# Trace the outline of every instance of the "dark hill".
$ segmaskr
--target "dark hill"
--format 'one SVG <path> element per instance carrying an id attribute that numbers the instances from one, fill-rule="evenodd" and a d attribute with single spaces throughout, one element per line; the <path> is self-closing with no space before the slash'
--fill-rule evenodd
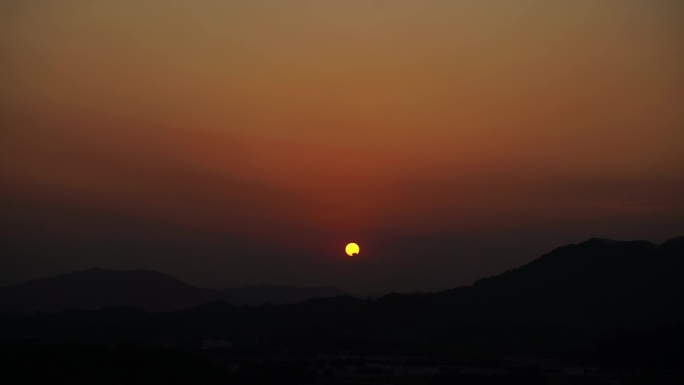
<path id="1" fill-rule="evenodd" d="M 48 312 L 60 311 L 71 308 L 88 310 L 121 305 L 137 307 L 149 311 L 165 311 L 182 309 L 203 304 L 212 301 L 225 301 L 231 303 L 240 303 L 234 297 L 218 291 L 194 287 L 170 276 L 157 272 L 143 269 L 127 271 L 120 271 L 95 268 L 87 270 L 29 281 L 15 286 L 0 288 L 0 303 L 5 310 L 28 312 L 38 310 Z"/>
<path id="2" fill-rule="evenodd" d="M 684 280 L 680 279 L 684 271 L 684 242 L 679 238 L 668 241 L 659 246 L 645 241 L 615 241 L 593 238 L 584 242 L 560 247 L 521 267 L 496 276 L 479 280 L 472 287 L 448 290 L 439 294 L 441 302 L 456 303 L 489 318 L 528 321 L 532 320 L 549 321 L 576 326 L 607 327 L 637 325 L 660 324 L 684 318 L 684 307 L 677 305 L 684 294 Z"/>
<path id="3" fill-rule="evenodd" d="M 251 285 L 225 289 L 222 291 L 242 300 L 251 305 L 260 305 L 267 302 L 275 304 L 298 303 L 309 299 L 341 296 L 350 295 L 339 288 L 333 286 L 315 287 L 298 287 L 286 285 L 272 285 L 260 284 L 258 285 Z"/>

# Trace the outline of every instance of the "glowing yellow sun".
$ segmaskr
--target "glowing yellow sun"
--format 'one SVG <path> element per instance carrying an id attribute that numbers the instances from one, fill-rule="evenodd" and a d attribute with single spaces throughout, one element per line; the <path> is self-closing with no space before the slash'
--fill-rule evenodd
<path id="1" fill-rule="evenodd" d="M 360 251 L 358 244 L 354 243 L 349 243 L 348 245 L 347 243 L 345 250 L 347 255 L 351 256 L 358 255 Z"/>

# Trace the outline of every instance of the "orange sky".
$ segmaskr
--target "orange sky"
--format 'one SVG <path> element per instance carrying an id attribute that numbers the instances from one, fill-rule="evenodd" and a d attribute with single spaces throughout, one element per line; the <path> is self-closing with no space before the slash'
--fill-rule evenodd
<path id="1" fill-rule="evenodd" d="M 364 290 L 385 287 L 407 290 L 453 286 L 528 261 L 546 248 L 592 236 L 662 240 L 684 233 L 684 3 L 668 0 L 562 1 L 273 1 L 9 1 L 0 3 L 0 189 L 12 259 L 29 253 L 70 268 L 92 265 L 160 268 L 193 281 L 250 283 L 267 280 L 305 284 L 335 284 Z M 255 266 L 244 266 L 218 245 L 214 256 L 200 258 L 205 266 L 187 270 L 185 253 L 170 265 L 161 258 L 76 257 L 50 256 L 51 236 L 59 233 L 60 256 L 82 241 L 122 245 L 147 233 L 128 234 L 126 223 L 147 223 L 147 229 L 178 228 L 198 250 L 206 250 L 205 235 L 228 237 L 265 248 L 252 256 Z M 376 259 L 364 268 L 338 266 L 339 244 L 356 239 Z M 431 279 L 412 276 L 410 271 L 428 271 L 441 270 Z M 124 231 L 101 227 L 114 217 Z M 382 271 L 388 274 L 386 286 L 372 281 Z M 26 251 L 26 244 L 44 244 L 46 249 Z"/>

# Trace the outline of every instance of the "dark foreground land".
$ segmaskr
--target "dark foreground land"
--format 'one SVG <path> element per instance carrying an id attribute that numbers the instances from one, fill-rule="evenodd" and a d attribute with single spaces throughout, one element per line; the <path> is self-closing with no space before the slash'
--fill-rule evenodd
<path id="1" fill-rule="evenodd" d="M 249 306 L 217 301 L 183 310 L 154 312 L 131 306 L 111 306 L 96 310 L 64 310 L 53 312 L 7 310 L 0 315 L 0 375 L 3 383 L 24 384 L 49 383 L 93 384 L 306 384 L 327 383 L 350 384 L 684 384 L 684 278 L 684 241 L 679 238 L 657 245 L 646 242 L 617 242 L 594 239 L 575 245 L 563 246 L 520 268 L 470 285 L 436 293 L 390 294 L 374 300 L 344 296 L 314 299 L 293 304 Z M 15 306 L 21 302 L 9 291 L 0 294 Z"/>

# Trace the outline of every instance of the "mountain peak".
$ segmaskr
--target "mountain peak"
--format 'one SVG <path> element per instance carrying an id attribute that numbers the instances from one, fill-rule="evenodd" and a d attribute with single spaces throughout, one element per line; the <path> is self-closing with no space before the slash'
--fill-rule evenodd
<path id="1" fill-rule="evenodd" d="M 632 269 L 640 263 L 648 264 L 648 258 L 658 247 L 654 244 L 645 240 L 625 241 L 619 241 L 602 238 L 591 238 L 582 242 L 559 247 L 522 266 L 499 275 L 476 281 L 472 286 L 481 287 L 494 287 L 509 286 L 534 291 L 550 285 L 555 286 L 578 280 L 585 281 L 590 277 L 597 280 L 603 274 L 610 274 L 610 271 L 618 269 Z"/>
<path id="2" fill-rule="evenodd" d="M 676 237 L 668 240 L 662 243 L 659 247 L 659 248 L 663 250 L 672 251 L 677 250 L 684 251 L 684 236 L 679 236 L 681 237 Z"/>

